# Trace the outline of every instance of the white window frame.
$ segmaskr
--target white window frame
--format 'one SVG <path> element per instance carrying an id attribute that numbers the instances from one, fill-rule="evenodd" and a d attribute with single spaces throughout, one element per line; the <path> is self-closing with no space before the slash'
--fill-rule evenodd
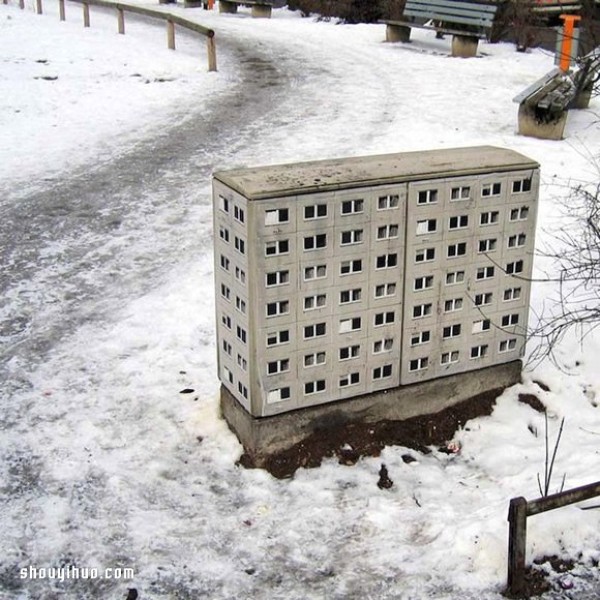
<path id="1" fill-rule="evenodd" d="M 327 329 L 326 322 L 320 322 L 307 325 L 303 326 L 303 338 L 304 340 L 317 338 L 322 337 L 327 335 Z M 319 333 L 319 329 L 323 329 L 321 333 Z M 306 334 L 309 333 L 309 335 Z"/>
<path id="2" fill-rule="evenodd" d="M 495 274 L 495 269 L 493 265 L 488 265 L 483 267 L 479 267 L 476 272 L 476 280 L 480 281 L 493 278 Z"/>
<path id="3" fill-rule="evenodd" d="M 271 272 L 265 274 L 265 287 L 269 288 L 281 286 L 290 284 L 289 270 L 287 269 L 282 270 Z M 276 281 L 273 283 L 269 283 L 269 277 L 272 277 Z"/>
<path id="4" fill-rule="evenodd" d="M 362 328 L 362 317 L 352 317 L 344 319 L 340 319 L 338 329 L 338 333 L 348 333 L 358 331 Z"/>
<path id="5" fill-rule="evenodd" d="M 340 276 L 350 275 L 362 272 L 362 259 L 353 259 L 349 260 L 340 262 Z M 345 271 L 346 267 L 349 270 Z"/>
<path id="6" fill-rule="evenodd" d="M 491 329 L 491 319 L 480 319 L 476 321 L 473 321 L 472 328 L 472 334 L 483 333 Z"/>
<path id="7" fill-rule="evenodd" d="M 433 304 L 431 303 L 424 303 L 422 304 L 418 304 L 413 306 L 413 319 L 424 318 L 432 314 L 432 310 Z"/>
<path id="8" fill-rule="evenodd" d="M 448 224 L 448 231 L 454 231 L 468 228 L 469 224 L 469 219 L 468 215 L 456 215 L 449 217 Z"/>
<path id="9" fill-rule="evenodd" d="M 399 234 L 399 228 L 398 224 L 386 224 L 388 225 L 377 226 L 377 235 L 376 239 L 379 241 L 398 238 Z"/>
<path id="10" fill-rule="evenodd" d="M 424 370 L 428 368 L 429 364 L 429 357 L 421 357 L 409 360 L 409 372 L 416 372 Z"/>
<path id="11" fill-rule="evenodd" d="M 446 286 L 458 285 L 464 283 L 465 277 L 465 270 L 458 270 L 456 271 L 450 271 L 446 273 L 445 282 Z"/>
<path id="12" fill-rule="evenodd" d="M 433 218 L 428 219 L 417 220 L 416 234 L 417 236 L 431 234 L 437 232 L 437 219 Z"/>
<path id="13" fill-rule="evenodd" d="M 451 188 L 450 201 L 452 202 L 461 201 L 465 201 L 471 199 L 471 190 L 470 186 L 459 186 Z"/>
<path id="14" fill-rule="evenodd" d="M 483 227 L 494 225 L 499 223 L 499 211 L 487 211 L 480 213 L 480 219 L 479 224 Z"/>
<path id="15" fill-rule="evenodd" d="M 364 212 L 364 199 L 353 199 L 351 200 L 345 200 L 341 202 L 340 209 L 340 214 L 343 216 L 347 216 L 351 215 L 360 214 Z"/>
<path id="16" fill-rule="evenodd" d="M 372 354 L 380 354 L 390 352 L 393 350 L 394 344 L 394 338 L 393 337 L 389 338 L 385 338 L 378 340 L 373 341 L 373 349 Z"/>
<path id="17" fill-rule="evenodd" d="M 355 344 L 339 348 L 338 353 L 338 361 L 345 361 L 354 359 L 360 357 L 360 344 Z M 347 350 L 347 356 L 342 356 L 343 352 L 345 355 Z"/>
<path id="18" fill-rule="evenodd" d="M 286 299 L 281 300 L 277 300 L 272 302 L 268 302 L 265 307 L 266 318 L 275 318 L 281 316 L 286 315 L 290 313 L 290 301 Z M 275 309 L 275 312 L 269 313 L 271 307 Z"/>
<path id="19" fill-rule="evenodd" d="M 464 302 L 462 297 L 455 298 L 449 299 L 444 300 L 444 312 L 447 313 L 454 312 L 462 310 L 463 306 L 464 306 Z"/>
<path id="20" fill-rule="evenodd" d="M 480 239 L 478 243 L 478 253 L 487 253 L 495 251 L 497 248 L 497 238 L 488 238 L 484 239 Z"/>
<path id="21" fill-rule="evenodd" d="M 349 373 L 340 377 L 338 382 L 339 388 L 349 387 L 360 384 L 360 372 L 352 372 L 354 373 Z"/>
<path id="22" fill-rule="evenodd" d="M 438 188 L 430 188 L 432 189 L 420 190 L 417 193 L 417 206 L 423 206 L 435 204 L 438 202 Z"/>
<path id="23" fill-rule="evenodd" d="M 434 275 L 426 275 L 419 277 L 415 278 L 413 282 L 413 291 L 417 292 L 432 289 L 434 284 Z"/>
<path id="24" fill-rule="evenodd" d="M 304 281 L 310 281 L 327 278 L 327 265 L 320 265 L 312 265 L 304 267 L 303 274 Z M 313 277 L 308 275 L 314 272 Z"/>
<path id="25" fill-rule="evenodd" d="M 304 368 L 310 368 L 326 364 L 326 352 L 324 351 L 312 352 L 314 353 L 305 354 L 303 361 Z"/>
<path id="26" fill-rule="evenodd" d="M 395 296 L 397 288 L 397 282 L 388 282 L 390 283 L 376 284 L 374 290 L 374 296 L 376 299 Z"/>
<path id="27" fill-rule="evenodd" d="M 317 251 L 325 249 L 327 246 L 327 233 L 321 233 L 303 237 L 303 251 L 308 252 Z"/>
<path id="28" fill-rule="evenodd" d="M 361 301 L 362 297 L 362 288 L 354 288 L 356 289 L 344 290 L 340 291 L 339 296 L 339 304 L 342 305 L 356 303 Z M 344 295 L 347 295 L 347 299 L 344 299 Z"/>
<path id="29" fill-rule="evenodd" d="M 265 242 L 265 256 L 270 257 L 289 254 L 290 250 L 290 244 L 288 239 L 283 240 L 274 240 Z M 272 252 L 269 251 L 272 247 L 275 250 Z M 287 249 L 281 249 L 286 248 Z"/>
<path id="30" fill-rule="evenodd" d="M 340 234 L 340 246 L 347 246 L 359 244 L 362 244 L 364 240 L 364 233 L 363 229 L 352 230 L 342 231 Z"/>
<path id="31" fill-rule="evenodd" d="M 265 225 L 268 226 L 280 224 L 289 222 L 289 208 L 276 208 L 274 209 L 265 209 Z"/>
<path id="32" fill-rule="evenodd" d="M 315 220 L 327 218 L 328 208 L 326 203 L 316 203 L 318 204 L 308 205 L 304 206 L 303 217 L 305 221 Z M 307 216 L 307 209 L 311 209 L 310 208 L 314 209 L 314 216 Z M 324 214 L 318 214 L 322 212 Z"/>
<path id="33" fill-rule="evenodd" d="M 440 359 L 440 365 L 446 365 L 455 364 L 459 362 L 460 358 L 460 351 L 456 350 L 446 352 L 442 353 Z"/>
<path id="34" fill-rule="evenodd" d="M 266 347 L 270 348 L 290 343 L 290 338 L 289 329 L 283 329 L 267 334 L 266 339 Z M 270 342 L 270 339 L 275 339 L 275 341 Z M 281 339 L 286 338 L 288 339 Z"/>
<path id="35" fill-rule="evenodd" d="M 277 359 L 273 361 L 267 361 L 267 376 L 277 375 L 283 373 L 289 372 L 290 368 L 290 362 L 289 358 L 285 358 L 281 359 Z"/>
<path id="36" fill-rule="evenodd" d="M 327 298 L 326 294 L 313 294 L 315 295 L 306 296 L 304 297 L 303 306 L 303 310 L 306 312 L 319 309 L 325 307 Z"/>
<path id="37" fill-rule="evenodd" d="M 381 270 L 395 268 L 398 266 L 398 253 L 387 253 L 389 254 L 380 255 L 376 257 L 375 266 L 375 270 Z M 380 265 L 380 262 L 385 264 Z"/>
<path id="38" fill-rule="evenodd" d="M 470 360 L 475 360 L 486 357 L 488 355 L 488 351 L 489 347 L 487 343 L 471 347 L 470 352 Z"/>
<path id="39" fill-rule="evenodd" d="M 410 336 L 410 346 L 413 347 L 423 345 L 431 341 L 431 330 L 424 330 Z"/>
<path id="40" fill-rule="evenodd" d="M 378 201 L 377 210 L 391 210 L 395 209 L 399 207 L 399 202 L 400 198 L 399 194 L 390 194 L 378 197 Z"/>

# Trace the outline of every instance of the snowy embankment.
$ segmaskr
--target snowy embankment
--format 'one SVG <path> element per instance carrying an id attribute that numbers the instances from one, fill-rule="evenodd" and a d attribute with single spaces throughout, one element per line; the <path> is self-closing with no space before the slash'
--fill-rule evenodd
<path id="1" fill-rule="evenodd" d="M 141 295 L 132 287 L 130 300 L 109 316 L 85 323 L 56 346 L 41 365 L 15 359 L 7 362 L 20 391 L 2 397 L 2 429 L 0 594 L 7 598 L 113 598 L 129 587 L 139 588 L 142 598 L 498 598 L 505 578 L 508 500 L 514 496 L 537 497 L 536 475 L 544 470 L 543 416 L 517 400 L 519 393 L 535 393 L 549 409 L 551 434 L 565 415 L 566 426 L 554 469 L 570 487 L 597 480 L 600 468 L 600 378 L 597 335 L 581 344 L 566 341 L 558 352 L 564 371 L 547 362 L 525 372 L 524 383 L 505 392 L 492 416 L 474 420 L 455 436 L 462 450 L 452 457 L 435 451 L 405 465 L 406 448 L 387 448 L 380 459 L 362 459 L 354 468 L 326 462 L 321 469 L 299 471 L 292 481 L 278 481 L 264 473 L 234 466 L 242 448 L 218 417 L 213 318 L 212 256 L 200 247 L 198 255 L 173 255 L 171 276 L 156 281 L 152 292 Z M 239 84 L 238 67 L 227 52 L 227 41 L 241 39 L 289 76 L 289 94 L 258 121 L 246 124 L 238 139 L 226 139 L 221 167 L 478 144 L 510 147 L 541 162 L 542 174 L 538 240 L 549 241 L 544 231 L 561 223 L 558 203 L 569 184 L 599 177 L 591 158 L 600 156 L 599 103 L 570 115 L 564 142 L 549 142 L 516 136 L 514 95 L 552 68 L 552 57 L 540 50 L 518 55 L 510 45 L 482 45 L 480 59 L 449 59 L 448 42 L 416 31 L 411 46 L 383 44 L 384 26 L 324 24 L 278 9 L 271 20 L 252 20 L 248 16 L 186 11 L 217 31 L 218 73 L 207 74 L 203 39 L 178 35 L 178 52 L 165 50 L 163 25 L 127 20 L 127 36 L 117 36 L 115 14 L 92 10 L 92 29 L 81 29 L 80 6 L 67 3 L 67 23 L 59 23 L 56 3 L 46 0 L 42 17 L 33 14 L 31 0 L 24 12 L 12 5 L 0 7 L 0 43 L 3 69 L 0 78 L 0 182 L 3 205 L 80 169 L 91 170 L 126 154 L 153 131 L 184 120 L 189 104 L 205 106 L 207 120 L 218 114 L 219 98 Z M 529 520 L 528 560 L 548 553 L 581 558 L 588 564 L 600 557 L 600 512 L 570 507 Z M 129 582 L 19 580 L 19 568 L 73 565 L 93 567 L 131 566 L 136 576 Z M 186 228 L 161 234 L 182 236 L 182 247 L 190 248 L 193 236 L 210 236 L 210 221 L 198 210 Z M 389 491 L 376 488 L 377 472 L 384 461 L 395 484 Z M 554 290 L 552 284 L 535 284 L 533 302 L 537 309 Z M 201 184 L 199 203 L 206 208 L 210 202 L 208 181 Z M 175 220 L 180 207 L 166 205 Z M 181 388 L 194 388 L 195 394 L 179 395 Z M 550 386 L 542 392 L 535 380 Z"/>

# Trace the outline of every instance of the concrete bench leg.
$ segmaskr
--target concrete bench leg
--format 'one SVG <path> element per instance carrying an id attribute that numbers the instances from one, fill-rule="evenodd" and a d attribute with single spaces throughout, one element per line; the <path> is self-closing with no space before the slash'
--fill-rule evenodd
<path id="1" fill-rule="evenodd" d="M 572 108 L 579 109 L 585 109 L 589 107 L 589 105 L 592 93 L 592 88 L 588 88 L 580 91 L 575 97 L 573 101 Z"/>
<path id="2" fill-rule="evenodd" d="M 222 13 L 237 13 L 238 4 L 231 2 L 227 0 L 219 0 L 219 12 Z"/>
<path id="3" fill-rule="evenodd" d="M 518 116 L 518 134 L 540 139 L 557 140 L 562 140 L 567 119 L 568 111 L 563 111 L 554 115 L 540 113 L 535 106 L 531 106 L 525 103 L 521 103 L 519 107 Z"/>
<path id="4" fill-rule="evenodd" d="M 386 24 L 386 41 L 391 43 L 400 42 L 406 43 L 410 41 L 410 34 L 411 28 L 406 26 Z"/>
<path id="5" fill-rule="evenodd" d="M 271 13 L 272 9 L 270 5 L 252 5 L 251 10 L 251 16 L 254 18 L 271 18 Z"/>
<path id="6" fill-rule="evenodd" d="M 478 38 L 470 36 L 454 35 L 452 41 L 452 57 L 458 57 L 467 58 L 476 56 L 478 45 Z"/>

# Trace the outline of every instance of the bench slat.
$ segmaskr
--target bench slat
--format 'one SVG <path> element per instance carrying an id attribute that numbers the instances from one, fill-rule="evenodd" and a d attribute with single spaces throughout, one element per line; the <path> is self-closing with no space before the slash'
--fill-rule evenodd
<path id="1" fill-rule="evenodd" d="M 497 6 L 465 2 L 458 0 L 408 0 L 402 16 L 413 19 L 434 20 L 445 22 L 461 24 L 486 28 L 491 28 L 497 8 Z"/>
<path id="2" fill-rule="evenodd" d="M 407 0 L 404 8 L 423 7 L 444 10 L 459 9 L 476 12 L 494 14 L 497 10 L 497 5 L 484 4 L 473 2 L 466 2 L 458 0 Z"/>
<path id="3" fill-rule="evenodd" d="M 559 68 L 555 68 L 538 80 L 529 86 L 519 94 L 513 98 L 513 102 L 520 103 L 532 96 L 538 91 L 540 90 L 551 81 L 561 74 L 561 70 Z"/>
<path id="4" fill-rule="evenodd" d="M 408 11 L 404 10 L 404 16 L 429 20 L 434 20 L 452 23 L 458 23 L 466 25 L 470 25 L 490 28 L 493 23 L 493 18 L 489 19 L 481 16 L 466 16 L 459 14 L 455 14 L 427 11 Z"/>

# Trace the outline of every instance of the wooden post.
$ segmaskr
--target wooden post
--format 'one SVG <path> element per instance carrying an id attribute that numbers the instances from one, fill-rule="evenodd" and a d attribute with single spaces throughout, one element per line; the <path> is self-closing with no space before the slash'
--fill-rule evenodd
<path id="1" fill-rule="evenodd" d="M 64 21 L 66 20 L 65 9 L 65 0 L 59 0 L 59 15 L 60 21 Z"/>
<path id="2" fill-rule="evenodd" d="M 167 20 L 167 36 L 168 48 L 174 50 L 175 50 L 175 25 L 173 21 L 169 20 Z"/>
<path id="3" fill-rule="evenodd" d="M 83 17 L 84 27 L 90 27 L 90 17 L 89 4 L 85 3 L 82 4 L 83 8 Z"/>
<path id="4" fill-rule="evenodd" d="M 216 72 L 217 68 L 216 45 L 214 37 L 214 32 L 213 35 L 207 36 L 207 44 L 208 66 L 208 72 Z"/>
<path id="5" fill-rule="evenodd" d="M 43 11 L 42 6 L 42 0 L 36 0 L 36 13 L 38 14 L 42 14 Z"/>
<path id="6" fill-rule="evenodd" d="M 124 35 L 125 33 L 125 27 L 124 12 L 123 8 L 118 7 L 117 9 L 118 23 L 118 33 Z"/>
<path id="7" fill-rule="evenodd" d="M 526 529 L 527 509 L 527 500 L 521 496 L 510 500 L 508 519 L 509 526 L 508 565 L 507 592 L 510 595 L 518 595 L 522 593 L 524 588 L 525 578 Z"/>
<path id="8" fill-rule="evenodd" d="M 19 7 L 22 9 L 24 9 L 25 4 L 24 0 L 19 0 Z"/>

